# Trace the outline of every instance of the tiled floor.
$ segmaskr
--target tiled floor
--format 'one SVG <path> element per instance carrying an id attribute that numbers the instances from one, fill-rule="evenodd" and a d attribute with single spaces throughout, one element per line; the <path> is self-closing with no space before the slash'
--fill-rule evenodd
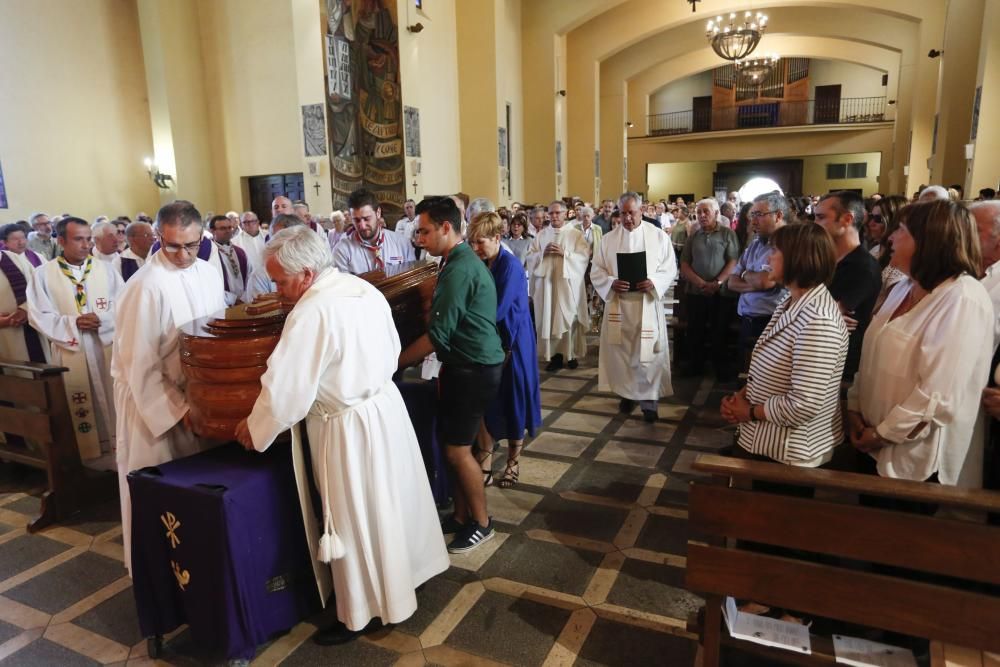
<path id="1" fill-rule="evenodd" d="M 521 465 L 521 482 L 512 490 L 488 489 L 488 502 L 501 534 L 482 549 L 453 559 L 451 570 L 429 582 L 419 594 L 420 609 L 405 623 L 340 648 L 321 648 L 308 639 L 324 618 L 310 619 L 258 650 L 255 665 L 489 665 L 692 665 L 696 646 L 684 629 L 687 614 L 700 603 L 683 585 L 687 536 L 686 495 L 693 457 L 732 442 L 731 432 L 722 429 L 716 407 L 721 394 L 709 380 L 674 379 L 675 395 L 660 401 L 658 424 L 645 424 L 638 410 L 629 418 L 617 413 L 617 398 L 597 392 L 595 346 L 577 370 L 542 375 L 544 423 L 540 434 L 526 446 Z M 152 664 L 135 618 L 131 584 L 122 565 L 120 526 L 115 504 L 93 508 L 67 524 L 28 536 L 24 524 L 38 508 L 39 477 L 0 463 L 0 660 L 6 665 Z M 199 651 L 183 628 L 168 640 L 161 664 L 200 665 L 219 660 Z M 506 450 L 499 450 L 494 468 L 502 473 Z"/>

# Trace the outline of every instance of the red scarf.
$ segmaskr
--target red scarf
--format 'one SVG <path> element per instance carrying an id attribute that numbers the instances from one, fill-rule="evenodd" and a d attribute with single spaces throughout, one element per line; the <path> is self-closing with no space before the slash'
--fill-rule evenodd
<path id="1" fill-rule="evenodd" d="M 384 228 L 380 228 L 378 233 L 373 241 L 367 241 L 357 234 L 357 238 L 361 246 L 373 253 L 373 258 L 375 266 L 375 270 L 384 271 L 385 267 L 385 263 L 382 254 L 384 238 Z"/>

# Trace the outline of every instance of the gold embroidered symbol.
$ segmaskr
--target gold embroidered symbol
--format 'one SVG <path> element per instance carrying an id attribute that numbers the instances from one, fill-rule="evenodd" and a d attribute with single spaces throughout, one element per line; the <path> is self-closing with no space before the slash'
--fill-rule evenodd
<path id="1" fill-rule="evenodd" d="M 181 590 L 185 591 L 185 586 L 189 584 L 190 580 L 190 573 L 186 570 L 182 570 L 180 566 L 177 562 L 172 560 L 171 564 L 174 575 Z"/>
<path id="2" fill-rule="evenodd" d="M 182 524 L 171 512 L 167 512 L 161 516 L 161 521 L 167 529 L 167 537 L 169 538 L 172 548 L 176 548 L 181 542 L 181 541 L 176 532 Z"/>

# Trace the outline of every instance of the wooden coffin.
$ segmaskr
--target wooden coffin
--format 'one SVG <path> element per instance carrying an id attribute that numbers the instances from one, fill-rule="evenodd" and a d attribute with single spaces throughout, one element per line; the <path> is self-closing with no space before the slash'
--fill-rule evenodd
<path id="1" fill-rule="evenodd" d="M 220 440 L 233 440 L 237 423 L 250 414 L 261 388 L 260 378 L 266 370 L 267 360 L 279 340 L 288 310 L 272 295 L 265 295 L 252 305 L 241 304 L 209 317 L 197 319 L 181 329 L 180 351 L 183 371 L 187 380 L 186 392 L 194 431 L 200 436 Z M 413 263 L 388 268 L 386 272 L 371 272 L 360 276 L 375 285 L 385 296 L 391 307 L 394 322 L 404 348 L 425 332 L 437 271 L 435 263 Z"/>

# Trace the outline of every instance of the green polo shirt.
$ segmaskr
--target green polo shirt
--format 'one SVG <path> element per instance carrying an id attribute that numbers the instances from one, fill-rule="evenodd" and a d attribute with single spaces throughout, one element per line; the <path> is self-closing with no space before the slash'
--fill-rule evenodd
<path id="1" fill-rule="evenodd" d="M 433 297 L 428 332 L 439 361 L 448 364 L 464 365 L 473 364 L 493 365 L 504 362 L 504 353 L 496 325 L 497 295 L 495 283 L 485 264 L 465 242 L 452 249 L 439 276 Z"/>

